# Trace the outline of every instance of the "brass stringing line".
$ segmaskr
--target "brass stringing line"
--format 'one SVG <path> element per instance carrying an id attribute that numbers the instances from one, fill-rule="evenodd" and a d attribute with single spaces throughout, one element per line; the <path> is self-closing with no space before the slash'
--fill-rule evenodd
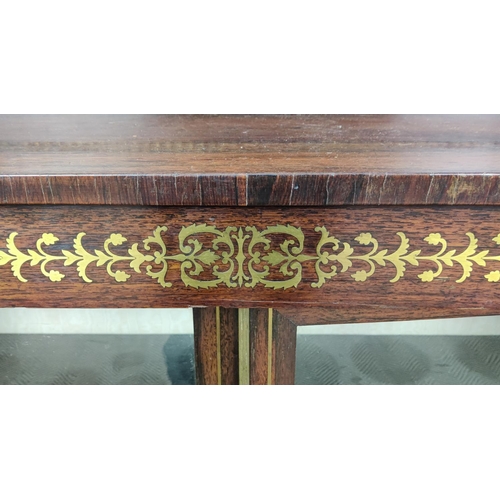
<path id="1" fill-rule="evenodd" d="M 250 385 L 250 336 L 249 313 L 249 308 L 238 308 L 238 339 L 239 361 L 239 385 Z"/>
<path id="2" fill-rule="evenodd" d="M 79 278 L 88 283 L 93 282 L 87 275 L 87 268 L 91 264 L 104 267 L 107 274 L 119 282 L 125 282 L 132 276 L 123 270 L 112 270 L 115 263 L 127 261 L 131 269 L 138 273 L 144 272 L 165 288 L 172 287 L 172 282 L 166 281 L 170 263 L 180 262 L 180 278 L 186 287 L 207 289 L 217 287 L 222 284 L 228 287 L 254 287 L 258 285 L 277 290 L 297 287 L 302 281 L 302 264 L 313 260 L 317 279 L 309 285 L 316 289 L 340 273 L 348 271 L 353 265 L 353 261 L 361 262 L 365 268 L 350 274 L 355 281 L 364 282 L 377 271 L 377 266 L 384 267 L 389 263 L 396 271 L 390 282 L 395 283 L 404 276 L 407 265 L 417 266 L 425 262 L 431 263 L 434 269 L 425 270 L 417 276 L 424 282 L 432 281 L 444 272 L 444 266 L 459 265 L 462 269 L 462 276 L 455 282 L 460 283 L 470 277 L 474 265 L 485 267 L 489 261 L 500 261 L 500 256 L 489 255 L 489 250 L 477 251 L 478 241 L 473 232 L 466 233 L 469 243 L 467 249 L 458 254 L 456 249 L 448 250 L 448 242 L 438 233 L 431 233 L 423 239 L 429 245 L 438 246 L 437 252 L 432 255 L 421 255 L 422 249 L 409 250 L 410 244 L 408 237 L 402 232 L 395 233 L 400 240 L 399 249 L 389 254 L 387 249 L 380 249 L 379 241 L 369 233 L 361 233 L 353 239 L 361 246 L 352 246 L 333 237 L 324 226 L 314 228 L 320 236 L 315 255 L 304 253 L 305 237 L 301 228 L 288 225 L 275 225 L 259 231 L 253 226 L 240 227 L 228 226 L 223 231 L 203 223 L 182 227 L 178 234 L 178 252 L 167 256 L 167 245 L 165 241 L 166 226 L 157 226 L 152 235 L 142 241 L 145 253 L 139 249 L 139 244 L 134 242 L 128 250 L 128 255 L 116 254 L 110 246 L 120 247 L 128 240 L 119 233 L 113 233 L 103 242 L 103 250 L 94 249 L 89 252 L 84 248 L 83 239 L 87 233 L 80 232 L 73 241 L 73 252 L 66 249 L 61 250 L 63 255 L 52 255 L 45 249 L 60 240 L 52 233 L 45 233 L 35 242 L 36 250 L 27 249 L 25 253 L 17 248 L 15 241 L 18 232 L 12 232 L 6 240 L 7 251 L 0 250 L 0 266 L 10 264 L 13 275 L 21 282 L 27 282 L 22 273 L 22 266 L 28 263 L 32 266 L 40 265 L 40 272 L 52 282 L 59 282 L 66 276 L 58 270 L 46 270 L 47 264 L 63 261 L 62 267 L 76 266 Z M 500 270 L 493 270 L 483 276 L 490 282 L 500 282 Z M 207 233 L 214 237 L 211 243 L 204 246 L 196 237 Z M 279 250 L 272 248 L 271 234 L 281 235 Z M 268 279 L 273 267 L 284 279 Z M 215 279 L 199 279 L 200 274 L 209 271 Z M 500 246 L 500 233 L 491 240 Z M 363 253 L 361 245 L 367 247 L 368 252 Z M 244 249 L 247 240 L 247 255 Z"/>
<path id="3" fill-rule="evenodd" d="M 216 333 L 217 355 L 217 375 L 218 385 L 222 385 L 221 364 L 221 337 L 220 314 L 220 307 L 216 306 Z"/>
<path id="4" fill-rule="evenodd" d="M 272 385 L 272 363 L 273 347 L 272 343 L 273 339 L 273 309 L 269 307 L 268 312 L 268 344 L 267 367 L 267 385 Z"/>

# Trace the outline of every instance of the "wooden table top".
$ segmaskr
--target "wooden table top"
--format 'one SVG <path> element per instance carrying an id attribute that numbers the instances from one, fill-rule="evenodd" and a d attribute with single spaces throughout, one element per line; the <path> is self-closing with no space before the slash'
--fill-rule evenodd
<path id="1" fill-rule="evenodd" d="M 500 205 L 500 115 L 377 115 L 325 116 L 293 115 L 206 116 L 202 115 L 33 115 L 2 115 L 0 119 L 0 204 L 84 204 L 234 206 L 422 205 Z"/>
<path id="2" fill-rule="evenodd" d="M 494 205 L 500 205 L 500 116 L 304 116 L 154 116 L 16 116 L 0 116 L 0 198 L 2 221 L 0 239 L 0 307 L 142 308 L 194 307 L 196 369 L 198 383 L 284 384 L 294 382 L 296 325 L 399 320 L 497 314 L 500 277 L 500 212 Z"/>

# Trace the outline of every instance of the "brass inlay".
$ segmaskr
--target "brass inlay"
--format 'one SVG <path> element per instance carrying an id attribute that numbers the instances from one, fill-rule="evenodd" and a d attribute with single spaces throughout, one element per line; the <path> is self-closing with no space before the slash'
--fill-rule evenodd
<path id="1" fill-rule="evenodd" d="M 180 230 L 177 237 L 177 253 L 172 245 L 168 252 L 165 238 L 167 226 L 158 226 L 149 237 L 143 240 L 141 250 L 138 243 L 132 244 L 124 256 L 123 244 L 128 240 L 119 233 L 113 233 L 105 240 L 101 249 L 85 250 L 83 240 L 87 233 L 80 232 L 73 241 L 72 252 L 65 247 L 58 256 L 48 253 L 47 248 L 60 240 L 52 233 L 44 233 L 36 242 L 35 249 L 20 250 L 15 243 L 17 232 L 12 232 L 6 240 L 6 251 L 0 250 L 0 266 L 10 264 L 13 275 L 23 282 L 28 281 L 22 274 L 22 265 L 40 266 L 40 272 L 52 282 L 61 281 L 66 275 L 57 269 L 47 269 L 47 265 L 58 264 L 59 269 L 75 265 L 80 278 L 87 283 L 93 282 L 87 275 L 89 265 L 104 266 L 108 275 L 118 282 L 125 282 L 132 277 L 129 273 L 114 267 L 118 263 L 125 263 L 137 273 L 144 272 L 165 288 L 173 286 L 167 277 L 171 263 L 186 287 L 207 289 L 224 285 L 228 287 L 254 287 L 259 284 L 271 289 L 285 289 L 298 286 L 302 282 L 303 264 L 309 261 L 308 272 L 316 275 L 310 286 L 318 289 L 329 279 L 352 268 L 356 261 L 365 267 L 349 274 L 355 281 L 362 282 L 373 276 L 379 266 L 391 265 L 396 271 L 390 283 L 398 282 L 404 275 L 407 265 L 420 266 L 427 263 L 432 265 L 431 269 L 423 270 L 418 276 L 422 282 L 429 282 L 442 275 L 444 266 L 461 266 L 462 276 L 456 280 L 458 284 L 470 277 L 474 264 L 484 267 L 488 261 L 500 261 L 500 255 L 489 255 L 489 250 L 478 251 L 478 240 L 472 232 L 465 233 L 468 238 L 467 248 L 459 253 L 456 249 L 448 250 L 446 240 L 438 233 L 432 233 L 423 239 L 430 245 L 440 247 L 434 255 L 422 255 L 422 249 L 410 250 L 410 242 L 404 232 L 398 232 L 399 246 L 394 252 L 379 248 L 379 241 L 368 232 L 362 233 L 353 239 L 362 247 L 368 247 L 368 252 L 358 254 L 359 249 L 330 235 L 324 226 L 314 228 L 319 237 L 313 252 L 304 251 L 305 236 L 301 228 L 288 225 L 274 225 L 260 231 L 253 226 L 237 227 L 232 226 L 222 230 L 203 224 L 193 224 Z M 500 282 L 500 270 L 493 269 L 483 276 L 490 282 Z M 500 245 L 500 233 L 491 240 Z M 115 254 L 115 247 L 123 247 Z M 207 244 L 207 237 L 212 237 Z"/>
<path id="2" fill-rule="evenodd" d="M 217 355 L 217 375 L 218 385 L 222 385 L 221 362 L 221 336 L 220 313 L 220 307 L 216 306 L 216 333 Z"/>
<path id="3" fill-rule="evenodd" d="M 272 368 L 273 346 L 273 309 L 269 307 L 268 312 L 268 345 L 267 368 L 268 368 L 267 375 L 267 384 L 270 385 L 272 384 Z"/>
<path id="4" fill-rule="evenodd" d="M 238 311 L 238 336 L 239 358 L 239 385 L 250 385 L 250 336 L 249 313 L 249 308 L 240 308 Z"/>

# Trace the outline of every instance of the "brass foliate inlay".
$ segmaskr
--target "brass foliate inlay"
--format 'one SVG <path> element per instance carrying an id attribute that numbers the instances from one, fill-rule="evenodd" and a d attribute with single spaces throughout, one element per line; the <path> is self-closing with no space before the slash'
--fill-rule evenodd
<path id="1" fill-rule="evenodd" d="M 429 245 L 438 247 L 433 255 L 421 255 L 422 249 L 411 249 L 409 238 L 402 232 L 396 232 L 400 246 L 390 254 L 369 231 L 361 233 L 354 239 L 359 245 L 352 246 L 335 238 L 324 226 L 314 228 L 320 237 L 314 251 L 305 251 L 305 236 L 301 228 L 290 225 L 274 225 L 258 231 L 255 226 L 218 228 L 207 224 L 192 224 L 181 229 L 172 244 L 168 242 L 166 226 L 158 226 L 151 235 L 140 243 L 133 243 L 124 255 L 123 247 L 128 241 L 121 233 L 110 234 L 99 249 L 86 250 L 84 239 L 87 233 L 81 232 L 74 238 L 72 250 L 62 249 L 60 255 L 53 255 L 48 249 L 60 240 L 53 233 L 45 233 L 36 241 L 35 249 L 20 250 L 16 245 L 17 232 L 12 232 L 6 240 L 6 250 L 0 250 L 0 266 L 10 264 L 13 275 L 21 282 L 28 281 L 23 275 L 23 265 L 40 266 L 40 273 L 54 283 L 65 279 L 64 269 L 75 265 L 79 278 L 88 283 L 93 282 L 86 273 L 90 265 L 105 268 L 107 274 L 117 282 L 127 282 L 132 274 L 114 266 L 120 262 L 128 263 L 128 267 L 137 273 L 144 272 L 164 288 L 172 287 L 172 272 L 168 269 L 175 261 L 180 278 L 186 287 L 208 289 L 223 285 L 230 288 L 263 286 L 274 289 L 286 289 L 297 286 L 302 282 L 303 264 L 310 261 L 316 275 L 310 286 L 318 288 L 340 273 L 347 273 L 357 261 L 364 267 L 349 274 L 355 282 L 364 282 L 374 275 L 380 267 L 392 266 L 395 271 L 390 283 L 398 282 L 405 274 L 407 266 L 418 266 L 423 268 L 418 277 L 423 282 L 430 282 L 446 273 L 443 266 L 460 266 L 462 275 L 455 282 L 462 283 L 470 276 L 474 265 L 485 267 L 491 261 L 500 261 L 500 255 L 489 255 L 489 250 L 478 250 L 478 240 L 472 232 L 465 233 L 468 240 L 465 250 L 449 249 L 447 242 L 440 233 L 432 233 L 422 239 Z M 494 269 L 483 275 L 488 282 L 500 282 L 500 270 Z M 500 233 L 492 240 L 500 245 Z M 120 253 L 114 250 L 120 246 Z M 208 270 L 210 279 L 206 279 Z"/>

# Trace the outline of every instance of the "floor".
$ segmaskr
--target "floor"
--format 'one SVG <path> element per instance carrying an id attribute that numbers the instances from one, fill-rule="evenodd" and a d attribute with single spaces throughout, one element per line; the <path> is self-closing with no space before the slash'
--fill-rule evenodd
<path id="1" fill-rule="evenodd" d="M 392 384 L 500 384 L 500 336 L 364 335 L 331 335 L 299 334 L 297 345 L 296 384 L 343 385 Z M 0 384 L 100 384 L 160 384 L 189 385 L 194 383 L 193 335 L 108 335 L 60 334 L 56 335 L 2 334 L 0 338 Z"/>
<path id="2" fill-rule="evenodd" d="M 2 334 L 0 338 L 0 384 L 112 384 L 194 384 L 193 335 L 80 335 L 76 334 L 66 335 L 34 335 L 26 334 L 16 335 Z"/>
<path id="3" fill-rule="evenodd" d="M 500 384 L 500 336 L 449 336 L 411 335 L 391 336 L 377 335 L 303 335 L 298 338 L 297 355 L 296 384 L 342 385 L 395 384 L 417 385 L 430 384 Z"/>

